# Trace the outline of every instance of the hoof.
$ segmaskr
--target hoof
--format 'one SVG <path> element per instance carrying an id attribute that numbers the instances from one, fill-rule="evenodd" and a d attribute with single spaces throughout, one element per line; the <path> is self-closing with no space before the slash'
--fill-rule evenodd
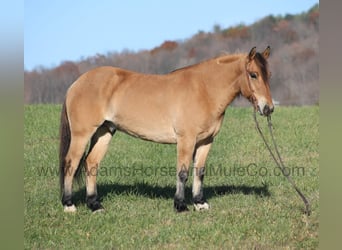
<path id="1" fill-rule="evenodd" d="M 178 212 L 185 212 L 190 210 L 187 207 L 185 202 L 184 201 L 176 200 L 174 202 L 174 207 L 177 213 Z"/>
<path id="2" fill-rule="evenodd" d="M 189 211 L 190 210 L 186 207 L 188 206 L 183 206 L 185 207 L 175 207 L 177 213 L 180 213 Z"/>
<path id="3" fill-rule="evenodd" d="M 103 211 L 104 211 L 104 209 L 100 202 L 96 201 L 96 202 L 89 204 L 88 203 L 88 208 L 91 209 L 92 212 L 94 213 L 100 211 L 98 212 Z"/>
<path id="4" fill-rule="evenodd" d="M 69 213 L 73 213 L 77 211 L 76 207 L 74 206 L 76 205 L 71 205 L 69 206 L 64 206 L 64 212 Z"/>
<path id="5" fill-rule="evenodd" d="M 194 206 L 194 210 L 197 211 L 208 210 L 210 209 L 210 205 L 206 202 L 202 203 L 204 204 L 198 203 L 196 204 L 195 202 Z"/>
<path id="6" fill-rule="evenodd" d="M 93 214 L 100 213 L 104 213 L 105 211 L 106 210 L 102 207 L 96 210 L 93 210 L 92 212 Z"/>

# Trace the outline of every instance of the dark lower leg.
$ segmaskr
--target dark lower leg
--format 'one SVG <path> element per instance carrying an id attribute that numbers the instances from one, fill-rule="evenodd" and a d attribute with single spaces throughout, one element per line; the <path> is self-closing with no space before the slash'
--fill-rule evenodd
<path id="1" fill-rule="evenodd" d="M 68 160 L 64 171 L 64 180 L 62 198 L 61 202 L 64 207 L 66 206 L 68 207 L 73 206 L 72 197 L 72 187 L 73 177 L 75 173 L 77 167 L 73 166 L 71 160 Z"/>
<path id="2" fill-rule="evenodd" d="M 87 192 L 86 199 L 86 203 L 89 209 L 90 209 L 94 212 L 98 210 L 102 210 L 103 208 L 98 198 L 97 191 L 96 181 L 98 166 L 98 164 L 94 164 L 91 168 L 88 164 L 90 163 L 87 163 L 87 167 L 86 186 L 86 194 Z"/>
<path id="3" fill-rule="evenodd" d="M 86 200 L 87 205 L 89 209 L 90 209 L 94 212 L 98 210 L 100 210 L 104 209 L 99 200 L 98 201 L 98 197 L 97 194 L 92 194 L 94 195 L 87 195 Z"/>
<path id="4" fill-rule="evenodd" d="M 62 196 L 62 205 L 65 206 L 71 206 L 73 205 L 72 200 L 72 194 L 67 194 L 64 192 Z"/>
<path id="5" fill-rule="evenodd" d="M 187 171 L 184 169 L 183 169 L 178 173 L 177 178 L 177 188 L 176 193 L 174 199 L 174 207 L 178 213 L 179 212 L 188 211 L 188 209 L 185 202 L 185 185 L 188 178 L 188 171 Z"/>

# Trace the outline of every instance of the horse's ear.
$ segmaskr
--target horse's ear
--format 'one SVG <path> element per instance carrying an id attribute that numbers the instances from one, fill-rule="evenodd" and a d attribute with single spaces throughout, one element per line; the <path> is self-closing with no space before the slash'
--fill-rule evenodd
<path id="1" fill-rule="evenodd" d="M 266 46 L 268 47 L 264 50 L 263 55 L 263 56 L 265 59 L 269 59 L 268 58 L 270 54 L 270 46 Z"/>
<path id="2" fill-rule="evenodd" d="M 248 58 L 249 61 L 252 61 L 254 58 L 256 54 L 256 47 L 253 47 L 249 53 Z"/>

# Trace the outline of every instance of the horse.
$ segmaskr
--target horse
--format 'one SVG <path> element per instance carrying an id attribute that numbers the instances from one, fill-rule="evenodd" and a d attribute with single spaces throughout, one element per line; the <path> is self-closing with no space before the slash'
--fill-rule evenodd
<path id="1" fill-rule="evenodd" d="M 72 200 L 72 186 L 74 177 L 79 175 L 80 169 L 85 169 L 86 187 L 86 205 L 94 212 L 105 210 L 98 197 L 96 178 L 96 172 L 108 148 L 109 142 L 117 130 L 138 138 L 158 143 L 171 144 L 176 144 L 177 152 L 176 190 L 173 204 L 175 211 L 180 212 L 189 210 L 185 201 L 185 186 L 188 178 L 190 165 L 193 161 L 193 180 L 192 193 L 194 210 L 205 210 L 211 208 L 203 195 L 203 182 L 205 171 L 205 162 L 212 144 L 221 127 L 226 109 L 236 96 L 241 95 L 248 99 L 254 108 L 263 116 L 269 116 L 274 110 L 269 84 L 270 74 L 267 60 L 270 54 L 269 46 L 261 53 L 256 51 L 256 47 L 252 48 L 249 53 L 236 53 L 223 55 L 161 75 L 153 74 L 144 74 L 115 67 L 103 66 L 91 70 L 81 75 L 67 90 L 61 113 L 60 132 L 59 166 L 61 201 L 65 212 L 73 212 L 77 210 Z"/>

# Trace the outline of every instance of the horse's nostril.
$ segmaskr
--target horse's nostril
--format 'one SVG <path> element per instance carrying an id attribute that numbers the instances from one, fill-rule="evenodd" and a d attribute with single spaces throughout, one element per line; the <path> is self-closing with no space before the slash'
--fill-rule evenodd
<path id="1" fill-rule="evenodd" d="M 274 107 L 273 105 L 270 109 L 270 113 L 273 113 L 274 109 Z"/>
<path id="2" fill-rule="evenodd" d="M 268 105 L 265 105 L 263 109 L 263 114 L 267 116 L 268 115 L 271 113 L 272 113 L 273 110 L 271 109 L 270 108 Z"/>
<path id="3" fill-rule="evenodd" d="M 270 107 L 267 105 L 265 105 L 263 109 L 263 114 L 267 116 L 271 114 L 274 110 L 274 106 Z"/>

